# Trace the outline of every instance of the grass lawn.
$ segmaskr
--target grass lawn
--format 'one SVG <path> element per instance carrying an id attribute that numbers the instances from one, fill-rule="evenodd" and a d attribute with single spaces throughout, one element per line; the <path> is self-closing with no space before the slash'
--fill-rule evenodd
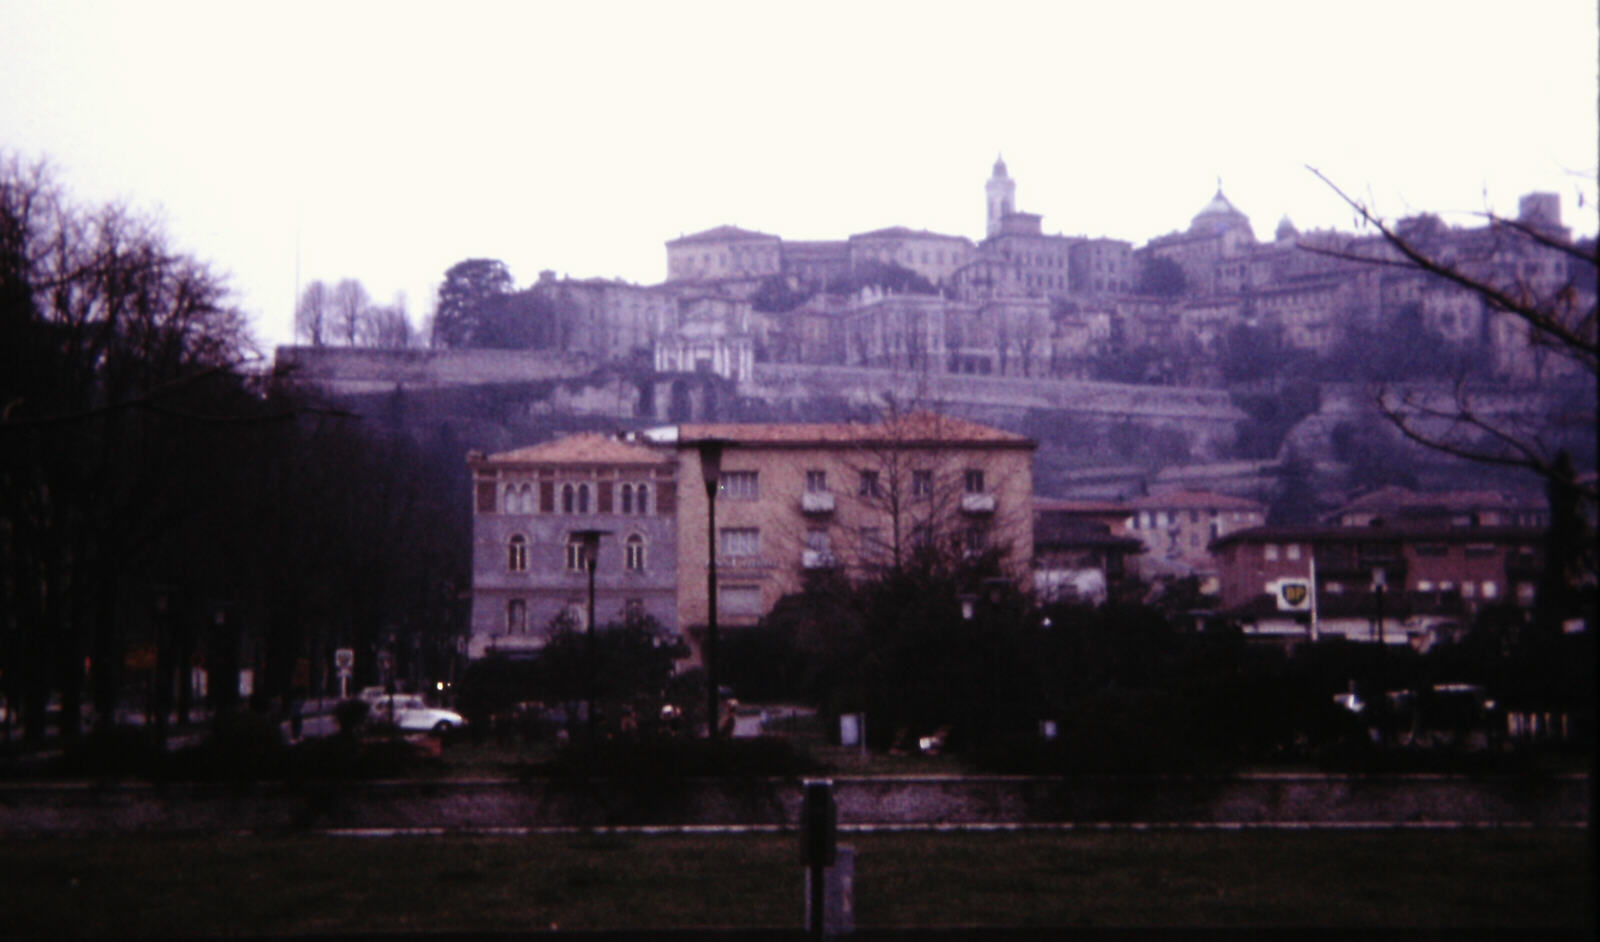
<path id="1" fill-rule="evenodd" d="M 0 842 L 0 935 L 6 938 L 271 934 L 730 926 L 798 928 L 803 893 L 794 837 L 775 835 L 744 836 L 587 836 L 508 838 L 149 837 L 107 836 Z M 1353 832 L 1069 832 L 849 835 L 857 850 L 857 926 L 1341 927 L 1585 929 L 1595 925 L 1588 837 L 1581 831 Z"/>

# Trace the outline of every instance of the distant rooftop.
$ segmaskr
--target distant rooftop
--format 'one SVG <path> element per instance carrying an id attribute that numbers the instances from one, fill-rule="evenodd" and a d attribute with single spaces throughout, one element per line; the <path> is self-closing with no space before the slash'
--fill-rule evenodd
<path id="1" fill-rule="evenodd" d="M 598 464 L 621 465 L 655 465 L 672 460 L 669 456 L 648 447 L 621 442 L 609 435 L 591 432 L 575 434 L 539 444 L 493 454 L 479 459 L 487 464 Z"/>
<path id="2" fill-rule="evenodd" d="M 721 439 L 741 443 L 786 446 L 890 443 L 922 447 L 953 444 L 1004 446 L 1034 448 L 1035 443 L 1027 437 L 962 419 L 930 412 L 915 412 L 887 422 L 875 423 L 741 423 L 687 424 L 678 426 L 677 439 L 682 445 L 704 439 Z"/>

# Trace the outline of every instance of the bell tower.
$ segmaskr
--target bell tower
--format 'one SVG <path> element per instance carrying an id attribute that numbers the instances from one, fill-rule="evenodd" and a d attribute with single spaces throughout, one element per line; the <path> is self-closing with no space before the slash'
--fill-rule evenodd
<path id="1" fill-rule="evenodd" d="M 1002 157 L 997 157 L 991 176 L 986 184 L 987 206 L 987 235 L 991 238 L 1000 232 L 1002 218 L 1015 210 L 1015 182 L 1008 176 L 1007 169 Z"/>

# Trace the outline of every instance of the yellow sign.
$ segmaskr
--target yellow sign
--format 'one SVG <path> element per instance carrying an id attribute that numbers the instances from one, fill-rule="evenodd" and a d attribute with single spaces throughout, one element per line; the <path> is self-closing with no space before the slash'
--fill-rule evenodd
<path id="1" fill-rule="evenodd" d="M 1277 610 L 1282 611 L 1309 611 L 1312 606 L 1312 593 L 1309 580 L 1287 578 L 1276 581 Z"/>

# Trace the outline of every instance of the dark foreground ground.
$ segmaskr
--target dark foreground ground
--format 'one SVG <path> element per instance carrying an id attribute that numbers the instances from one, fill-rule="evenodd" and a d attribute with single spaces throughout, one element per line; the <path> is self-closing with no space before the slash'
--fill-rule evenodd
<path id="1" fill-rule="evenodd" d="M 799 930 L 802 910 L 802 875 L 792 835 L 659 835 L 419 838 L 92 836 L 0 841 L 0 934 L 7 938 L 438 935 L 443 938 L 575 930 L 682 930 L 671 937 L 695 938 L 697 929 Z M 1259 934 L 1332 938 L 1588 938 L 1596 924 L 1590 836 L 1581 829 L 1443 831 L 1166 831 L 852 834 L 844 838 L 856 847 L 855 922 L 868 938 L 875 931 L 923 927 L 928 938 L 984 937 L 962 927 L 1069 928 L 1092 938 L 1258 938 Z M 1007 932 L 993 937 L 1044 937 L 1041 933 Z"/>

